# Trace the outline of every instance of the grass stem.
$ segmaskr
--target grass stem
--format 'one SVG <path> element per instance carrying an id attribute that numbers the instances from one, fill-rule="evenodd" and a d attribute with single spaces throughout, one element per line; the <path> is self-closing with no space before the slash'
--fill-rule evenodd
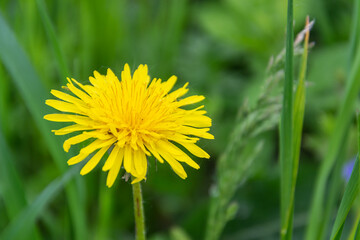
<path id="1" fill-rule="evenodd" d="M 288 0 L 287 19 L 286 45 L 285 68 L 285 77 L 283 99 L 283 107 L 281 116 L 280 131 L 280 157 L 281 179 L 280 193 L 281 197 L 281 239 L 291 239 L 291 233 L 287 230 L 292 228 L 288 216 L 292 215 L 289 211 L 291 199 L 292 176 L 293 162 L 293 139 L 292 135 L 293 131 L 293 40 L 294 36 L 293 31 L 293 0 Z"/>

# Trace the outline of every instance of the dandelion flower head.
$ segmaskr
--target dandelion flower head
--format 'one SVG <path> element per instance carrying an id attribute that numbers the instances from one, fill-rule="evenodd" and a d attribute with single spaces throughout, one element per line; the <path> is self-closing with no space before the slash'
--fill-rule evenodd
<path id="1" fill-rule="evenodd" d="M 64 151 L 68 152 L 71 146 L 90 139 L 92 142 L 80 150 L 79 154 L 69 159 L 67 163 L 71 165 L 76 164 L 86 159 L 90 158 L 81 170 L 80 174 L 85 175 L 96 167 L 107 151 L 109 154 L 102 168 L 103 171 L 108 171 L 106 186 L 111 187 L 123 166 L 126 172 L 133 176 L 133 183 L 146 179 L 148 164 L 148 156 L 153 156 L 161 163 L 167 162 L 178 176 L 185 179 L 187 175 L 181 163 L 185 163 L 198 170 L 199 166 L 186 152 L 201 158 L 209 158 L 208 154 L 196 145 L 199 138 L 214 139 L 213 135 L 208 132 L 211 125 L 211 119 L 205 116 L 206 112 L 202 106 L 188 110 L 181 107 L 201 102 L 205 97 L 198 95 L 183 97 L 188 91 L 187 82 L 183 87 L 171 92 L 177 79 L 175 75 L 163 82 L 159 79 L 150 80 L 147 65 L 140 65 L 132 76 L 128 64 L 126 64 L 121 74 L 121 82 L 109 68 L 106 75 L 102 75 L 94 70 L 94 77 L 89 77 L 90 85 L 84 85 L 73 79 L 68 79 L 67 85 L 62 87 L 70 93 L 54 90 L 50 91 L 58 100 L 52 99 L 46 100 L 46 104 L 63 113 L 50 114 L 43 116 L 47 120 L 57 122 L 65 122 L 74 123 L 69 126 L 53 131 L 57 135 L 63 135 L 75 132 L 78 134 L 69 138 L 63 144 Z"/>

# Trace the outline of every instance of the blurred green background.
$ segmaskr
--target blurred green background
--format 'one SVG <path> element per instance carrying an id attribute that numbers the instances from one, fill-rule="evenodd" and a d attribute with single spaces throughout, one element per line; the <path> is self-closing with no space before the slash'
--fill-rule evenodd
<path id="1" fill-rule="evenodd" d="M 252 0 L 168 0 L 86 1 L 1 0 L 0 49 L 0 105 L 1 140 L 3 145 L 0 153 L 1 169 L 6 170 L 4 161 L 11 162 L 17 181 L 9 183 L 4 180 L 5 173 L 0 170 L 0 229 L 8 229 L 20 210 L 16 203 L 14 212 L 10 212 L 6 197 L 15 185 L 22 190 L 23 204 L 32 203 L 48 184 L 72 167 L 65 167 L 54 159 L 54 151 L 59 151 L 58 156 L 66 156 L 62 151 L 62 137 L 43 134 L 48 130 L 45 125 L 53 129 L 61 126 L 40 120 L 39 113 L 50 113 L 54 111 L 45 105 L 45 99 L 50 98 L 50 89 L 58 89 L 65 84 L 65 77 L 70 76 L 85 84 L 94 70 L 104 74 L 109 66 L 118 76 L 127 62 L 133 70 L 140 64 L 148 64 L 150 76 L 166 79 L 173 75 L 178 75 L 178 87 L 189 81 L 190 94 L 200 94 L 206 96 L 205 107 L 213 121 L 212 133 L 216 140 L 204 140 L 199 143 L 211 156 L 211 160 L 195 159 L 202 166 L 198 171 L 187 167 L 188 178 L 184 181 L 174 174 L 168 165 L 156 164 L 154 160 L 150 159 L 147 181 L 143 185 L 147 234 L 150 239 L 187 239 L 186 235 L 192 239 L 203 239 L 205 230 L 209 204 L 209 191 L 215 180 L 216 162 L 226 146 L 235 123 L 237 112 L 246 99 L 251 104 L 258 95 L 266 75 L 266 69 L 271 56 L 275 56 L 284 48 L 286 9 L 286 1 Z M 307 102 L 305 115 L 303 140 L 296 196 L 294 226 L 294 240 L 303 237 L 315 177 L 319 163 L 323 159 L 334 122 L 334 117 L 343 93 L 350 57 L 349 43 L 353 6 L 353 1 L 337 0 L 295 0 L 295 33 L 300 32 L 304 25 L 306 15 L 315 20 L 315 25 L 311 32 L 310 41 L 315 43 L 309 54 Z M 246 181 L 241 182 L 233 200 L 239 204 L 238 212 L 225 228 L 221 239 L 277 239 L 279 226 L 279 176 L 278 153 L 278 128 L 276 127 L 261 136 L 264 146 L 249 170 Z M 84 177 L 78 176 L 79 169 L 74 170 L 72 182 L 86 220 L 85 231 L 89 239 L 133 239 L 134 225 L 131 186 L 119 178 L 110 190 L 105 185 L 106 174 L 99 167 Z M 68 199 L 63 187 L 59 188 L 46 206 L 42 208 L 36 221 L 37 230 L 35 234 L 41 239 L 74 239 L 76 235 Z M 351 131 L 344 159 L 351 159 L 356 152 L 356 131 Z M 12 38 L 7 30 L 7 25 L 16 38 Z M 49 138 L 57 142 L 50 147 Z M 16 41 L 20 46 L 8 44 Z M 20 55 L 21 47 L 26 55 Z M 62 158 L 64 165 L 68 158 Z"/>

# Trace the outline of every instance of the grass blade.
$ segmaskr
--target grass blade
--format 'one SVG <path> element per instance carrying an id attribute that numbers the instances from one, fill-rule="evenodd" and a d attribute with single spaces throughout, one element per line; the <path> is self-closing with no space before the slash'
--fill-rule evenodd
<path id="1" fill-rule="evenodd" d="M 280 127 L 280 160 L 281 184 L 280 188 L 281 214 L 281 239 L 291 239 L 291 232 L 287 230 L 291 228 L 292 218 L 291 195 L 291 191 L 293 179 L 293 171 L 294 167 L 293 156 L 293 40 L 294 36 L 293 29 L 293 0 L 288 0 L 287 19 L 286 44 L 285 71 L 285 77 L 283 99 L 283 103 Z"/>
<path id="2" fill-rule="evenodd" d="M 65 78 L 69 76 L 69 70 L 66 63 L 65 59 L 63 55 L 55 33 L 55 31 L 52 24 L 49 16 L 47 13 L 46 6 L 44 0 L 36 0 L 36 4 L 37 4 L 40 15 L 41 18 L 44 25 L 44 28 L 47 36 L 49 40 L 50 44 L 53 49 L 55 56 L 56 62 L 58 66 L 60 75 L 61 75 L 62 79 L 67 79 Z"/>
<path id="3" fill-rule="evenodd" d="M 306 90 L 305 81 L 306 72 L 307 66 L 308 46 L 310 29 L 309 28 L 309 17 L 307 17 L 305 29 L 306 29 L 303 54 L 302 58 L 302 62 L 300 70 L 299 81 L 296 89 L 293 109 L 293 141 L 292 139 L 293 147 L 293 151 L 292 164 L 293 168 L 291 169 L 292 175 L 291 187 L 290 192 L 290 201 L 288 207 L 286 211 L 286 217 L 285 224 L 281 231 L 282 233 L 285 232 L 289 236 L 284 236 L 285 239 L 291 239 L 292 226 L 294 206 L 295 196 L 295 192 L 298 169 L 299 162 L 300 156 L 300 150 L 301 144 L 303 123 L 305 107 Z"/>
<path id="4" fill-rule="evenodd" d="M 98 217 L 96 233 L 96 239 L 108 239 L 109 237 L 109 225 L 111 225 L 111 219 L 113 211 L 114 201 L 115 196 L 114 195 L 114 188 L 108 188 L 101 185 L 100 184 L 99 191 L 99 204 Z M 106 178 L 103 174 L 101 177 L 101 182 L 106 182 Z"/>
<path id="5" fill-rule="evenodd" d="M 319 173 L 316 180 L 313 198 L 312 200 L 310 214 L 309 222 L 306 234 L 306 240 L 318 240 L 323 234 L 323 229 L 325 229 L 323 217 L 325 213 L 324 210 L 325 201 L 324 201 L 327 183 L 330 174 L 333 169 L 342 147 L 342 143 L 345 136 L 354 111 L 357 95 L 360 89 L 360 81 L 357 80 L 360 78 L 360 50 L 357 48 L 355 59 L 350 72 L 347 83 L 344 99 L 340 107 L 336 121 L 334 131 L 329 146 L 329 150 L 328 150 L 324 160 L 321 165 Z"/>
<path id="6" fill-rule="evenodd" d="M 355 240 L 359 239 L 360 235 L 360 222 L 359 220 L 355 234 L 354 239 Z"/>
<path id="7" fill-rule="evenodd" d="M 353 224 L 352 228 L 347 238 L 349 240 L 353 240 L 358 239 L 355 237 L 357 237 L 356 235 L 358 234 L 360 221 L 360 215 L 359 211 L 357 211 L 356 218 L 356 219 Z"/>
<path id="8" fill-rule="evenodd" d="M 357 45 L 358 41 L 359 43 L 360 33 L 360 23 L 359 19 L 360 9 L 360 0 L 355 0 L 354 7 L 354 12 L 353 16 L 351 33 L 350 42 L 349 61 L 349 69 L 351 66 L 351 64 L 354 59 L 355 56 L 354 55 L 356 52 L 358 46 Z"/>
<path id="9" fill-rule="evenodd" d="M 6 210 L 10 220 L 14 220 L 21 210 L 27 206 L 27 203 L 25 195 L 25 191 L 22 183 L 19 176 L 13 163 L 15 162 L 12 154 L 10 150 L 0 129 L 0 166 L 0 195 L 4 201 Z M 23 235 L 22 236 L 23 239 L 39 239 L 39 237 L 35 235 L 35 224 L 28 223 L 31 234 Z"/>
<path id="10" fill-rule="evenodd" d="M 51 200 L 57 194 L 63 189 L 66 184 L 80 169 L 80 167 L 74 167 L 66 172 L 64 175 L 56 179 L 49 184 L 38 196 L 34 201 L 34 202 L 21 212 L 17 218 L 13 221 L 11 223 L 2 233 L 0 239 L 23 239 L 19 238 L 19 234 L 27 235 L 31 225 L 34 224 L 36 219 Z"/>
<path id="11" fill-rule="evenodd" d="M 9 105 L 8 101 L 9 93 L 10 93 L 9 88 L 9 79 L 5 76 L 4 71 L 2 64 L 0 64 L 0 129 L 2 129 L 3 133 L 3 134 L 6 138 L 8 135 L 8 119 L 5 117 L 8 116 L 9 109 L 8 105 Z"/>
<path id="12" fill-rule="evenodd" d="M 324 215 L 322 216 L 323 222 L 322 220 L 321 228 L 317 230 L 319 231 L 318 238 L 320 239 L 324 239 L 324 237 L 329 237 L 329 232 L 330 224 L 333 220 L 334 209 L 336 204 L 340 199 L 339 192 L 341 191 L 341 187 L 343 182 L 342 177 L 342 171 L 344 163 L 345 158 L 341 158 L 341 156 L 345 156 L 347 143 L 347 138 L 345 137 L 342 142 L 339 151 L 338 157 L 335 164 L 331 177 L 329 181 L 328 189 L 328 195 L 326 196 L 326 200 L 324 210 Z M 345 134 L 349 133 L 347 129 Z"/>
<path id="13" fill-rule="evenodd" d="M 359 154 L 358 154 L 350 179 L 345 189 L 345 192 L 341 202 L 340 205 L 333 227 L 330 240 L 340 239 L 342 233 L 342 229 L 344 225 L 347 216 L 352 206 L 354 201 L 358 194 L 360 189 L 360 171 L 359 158 Z M 358 115 L 358 141 L 359 145 L 358 150 L 360 153 L 360 120 Z"/>
<path id="14" fill-rule="evenodd" d="M 67 156 L 60 147 L 61 146 L 57 139 L 52 135 L 50 123 L 43 120 L 43 116 L 47 113 L 44 102 L 48 95 L 47 92 L 39 80 L 39 78 L 31 64 L 28 58 L 9 27 L 0 13 L 0 58 L 3 63 L 10 74 L 25 102 L 27 107 L 31 113 L 41 133 L 44 138 L 48 148 L 53 157 L 58 168 L 61 172 L 65 172 L 67 168 L 66 163 Z M 77 193 L 75 183 L 71 182 L 66 186 L 66 191 L 69 203 L 71 216 L 75 227 L 75 231 L 76 239 L 85 239 L 85 219 L 84 210 L 79 200 L 79 196 Z"/>

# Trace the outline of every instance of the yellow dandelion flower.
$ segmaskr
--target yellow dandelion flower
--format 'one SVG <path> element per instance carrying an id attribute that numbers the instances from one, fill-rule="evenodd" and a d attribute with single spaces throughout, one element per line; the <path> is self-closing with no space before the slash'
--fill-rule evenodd
<path id="1" fill-rule="evenodd" d="M 197 95 L 179 99 L 188 92 L 187 83 L 182 87 L 170 93 L 177 79 L 174 75 L 164 82 L 159 79 L 150 80 L 147 65 L 140 65 L 132 76 L 128 65 L 126 64 L 121 74 L 121 82 L 109 68 L 105 77 L 94 70 L 94 77 L 89 77 L 90 85 L 84 85 L 73 79 L 67 78 L 68 82 L 64 89 L 70 91 L 73 95 L 55 90 L 50 91 L 58 100 L 46 100 L 46 104 L 64 113 L 56 114 L 49 114 L 43 117 L 47 120 L 57 122 L 74 122 L 72 125 L 53 131 L 57 135 L 63 135 L 75 132 L 82 132 L 66 140 L 62 146 L 67 153 L 71 146 L 89 139 L 95 140 L 80 150 L 79 154 L 69 159 L 67 164 L 71 165 L 79 163 L 95 152 L 81 170 L 80 175 L 87 174 L 96 167 L 105 153 L 110 152 L 102 170 L 108 171 L 107 186 L 112 186 L 122 166 L 129 173 L 134 177 L 133 183 L 146 179 L 148 165 L 146 157 L 152 155 L 161 163 L 165 161 L 169 164 L 176 174 L 184 179 L 188 176 L 179 162 L 183 162 L 196 169 L 200 166 L 179 147 L 180 145 L 195 156 L 202 158 L 209 158 L 208 154 L 195 144 L 200 138 L 213 139 L 213 135 L 208 132 L 211 125 L 211 119 L 205 116 L 206 112 L 202 106 L 189 110 L 182 109 L 181 107 L 202 101 L 205 97 Z"/>

